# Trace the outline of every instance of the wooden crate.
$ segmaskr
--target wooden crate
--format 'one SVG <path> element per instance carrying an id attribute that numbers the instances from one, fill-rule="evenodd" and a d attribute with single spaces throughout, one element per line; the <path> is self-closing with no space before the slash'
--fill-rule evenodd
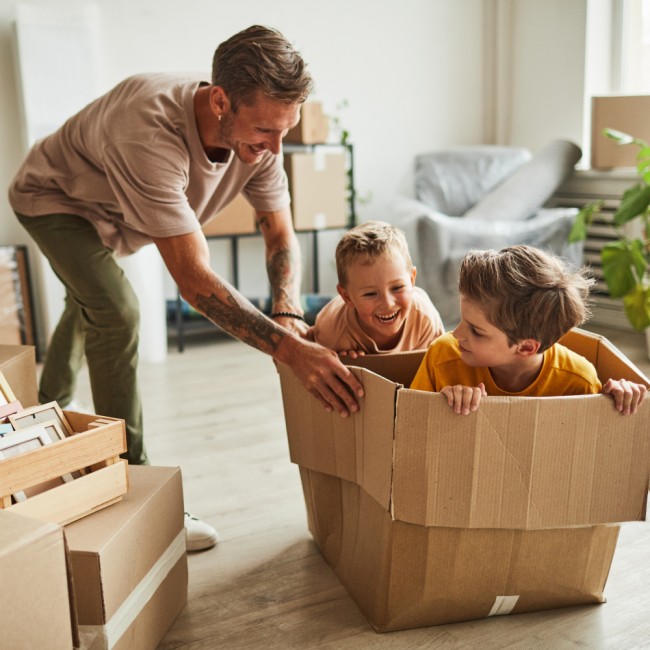
<path id="1" fill-rule="evenodd" d="M 64 524 L 72 522 L 120 500 L 128 490 L 127 462 L 118 456 L 126 451 L 126 433 L 123 420 L 68 411 L 63 411 L 75 433 L 65 439 L 7 459 L 0 460 L 0 507 L 44 521 Z M 11 504 L 11 494 L 62 476 L 67 473 L 88 468 L 93 469 L 73 481 L 49 489 L 17 504 Z M 89 424 L 100 417 L 110 423 L 89 428 Z"/>

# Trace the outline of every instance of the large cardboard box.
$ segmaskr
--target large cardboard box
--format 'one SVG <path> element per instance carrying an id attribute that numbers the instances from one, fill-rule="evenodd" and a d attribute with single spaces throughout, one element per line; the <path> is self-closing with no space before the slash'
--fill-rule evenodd
<path id="1" fill-rule="evenodd" d="M 300 468 L 310 529 L 321 552 L 366 617 L 377 631 L 387 631 L 588 603 L 601 603 L 619 531 L 619 526 L 595 526 L 539 530 L 453 528 L 415 525 L 396 520 L 358 485 L 343 479 Z"/>
<path id="2" fill-rule="evenodd" d="M 179 468 L 129 466 L 129 491 L 119 503 L 66 526 L 65 532 L 68 543 L 77 608 L 77 615 L 83 648 L 104 649 L 117 648 L 127 650 L 156 648 L 187 601 L 187 571 L 181 474 Z"/>
<path id="3" fill-rule="evenodd" d="M 326 413 L 284 366 L 280 372 L 291 459 L 301 466 L 312 533 L 325 556 L 376 629 L 387 630 L 488 616 L 492 612 L 523 611 L 586 602 L 600 602 L 617 534 L 617 527 L 600 525 L 645 519 L 650 467 L 649 409 L 644 408 L 632 418 L 619 415 L 608 396 L 525 398 L 484 397 L 478 412 L 462 417 L 453 414 L 441 395 L 407 389 L 424 353 L 411 353 L 368 356 L 352 361 L 365 389 L 360 412 L 348 418 Z M 625 377 L 648 384 L 648 379 L 604 338 L 574 329 L 562 341 L 594 363 L 601 379 Z M 581 558 L 574 572 L 549 566 L 561 557 Z"/>
<path id="4" fill-rule="evenodd" d="M 650 95 L 612 95 L 592 97 L 592 129 L 591 152 L 591 168 L 596 169 L 605 169 L 617 167 L 635 167 L 637 163 L 636 156 L 639 151 L 637 146 L 621 146 L 603 135 L 603 129 L 609 128 L 621 131 L 650 143 Z"/>
<path id="5" fill-rule="evenodd" d="M 65 542 L 62 528 L 54 524 L 41 522 L 28 517 L 0 510 L 0 618 L 0 647 L 15 650 L 32 650 L 38 648 L 69 650 L 76 644 L 76 624 L 67 567 Z"/>
<path id="6" fill-rule="evenodd" d="M 284 163 L 289 182 L 295 230 L 317 230 L 329 227 L 346 227 L 348 220 L 348 204 L 346 196 L 347 176 L 345 166 L 345 153 L 332 148 L 315 146 L 311 152 L 285 152 Z"/>
<path id="7" fill-rule="evenodd" d="M 321 103 L 317 102 L 305 102 L 301 107 L 299 123 L 287 132 L 284 141 L 288 143 L 313 144 L 321 144 L 326 143 L 329 132 L 329 119 L 323 112 Z"/>
<path id="8" fill-rule="evenodd" d="M 224 208 L 212 219 L 202 226 L 203 233 L 207 236 L 225 236 L 229 235 L 255 233 L 256 231 L 255 210 L 241 193 L 240 194 Z"/>

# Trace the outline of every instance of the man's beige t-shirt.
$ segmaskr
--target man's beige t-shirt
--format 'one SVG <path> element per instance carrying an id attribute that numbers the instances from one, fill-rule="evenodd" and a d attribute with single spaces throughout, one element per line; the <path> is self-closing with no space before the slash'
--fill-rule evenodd
<path id="1" fill-rule="evenodd" d="M 368 354 L 385 354 L 427 348 L 431 342 L 444 332 L 444 327 L 438 312 L 425 291 L 418 287 L 414 287 L 411 311 L 404 324 L 400 339 L 392 349 L 379 350 L 376 343 L 361 327 L 355 309 L 337 295 L 318 313 L 313 330 L 315 341 L 328 348 L 338 352 L 351 350 L 362 351 Z"/>
<path id="2" fill-rule="evenodd" d="M 151 74 L 130 77 L 72 117 L 56 132 L 35 144 L 17 174 L 9 190 L 9 201 L 15 211 L 26 216 L 69 214 L 85 217 L 95 225 L 104 244 L 120 255 L 132 253 L 155 237 L 166 237 L 192 233 L 213 217 L 242 191 L 255 210 L 276 211 L 289 206 L 288 184 L 281 157 L 267 151 L 257 165 L 244 164 L 232 152 L 225 163 L 211 163 L 202 147 L 195 120 L 193 97 L 202 80 L 199 76 Z"/>

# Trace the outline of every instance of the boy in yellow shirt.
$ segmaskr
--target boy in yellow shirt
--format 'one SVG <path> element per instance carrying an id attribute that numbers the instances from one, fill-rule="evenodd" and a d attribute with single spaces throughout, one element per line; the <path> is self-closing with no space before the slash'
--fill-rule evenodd
<path id="1" fill-rule="evenodd" d="M 356 356 L 366 354 L 389 353 L 426 348 L 437 337 L 445 331 L 439 314 L 426 293 L 415 285 L 416 269 L 412 263 L 405 236 L 401 230 L 385 222 L 371 221 L 353 228 L 344 234 L 336 248 L 336 263 L 339 283 L 337 289 L 339 294 L 320 311 L 310 334 L 316 342 L 343 355 Z"/>
<path id="2" fill-rule="evenodd" d="M 544 396 L 589 394 L 601 392 L 612 395 L 617 410 L 624 414 L 635 413 L 647 393 L 646 385 L 610 379 L 602 387 L 592 363 L 557 342 L 570 329 L 583 323 L 589 314 L 586 303 L 593 280 L 587 278 L 584 269 L 573 273 L 557 258 L 530 246 L 514 246 L 498 251 L 469 251 L 461 264 L 459 283 L 461 321 L 454 331 L 439 338 L 430 346 L 411 385 L 413 389 L 441 392 L 456 413 L 467 414 L 477 409 L 482 396 Z"/>

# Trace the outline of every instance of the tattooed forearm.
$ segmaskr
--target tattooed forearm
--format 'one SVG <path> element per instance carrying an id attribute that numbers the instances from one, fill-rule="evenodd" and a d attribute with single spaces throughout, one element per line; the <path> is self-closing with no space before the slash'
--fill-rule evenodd
<path id="1" fill-rule="evenodd" d="M 275 351 L 286 333 L 251 306 L 247 308 L 246 304 L 239 302 L 233 294 L 227 292 L 227 300 L 223 300 L 213 293 L 207 297 L 200 294 L 196 294 L 195 303 L 196 308 L 217 325 L 236 338 L 264 352 L 271 352 Z"/>
<path id="2" fill-rule="evenodd" d="M 299 252 L 291 248 L 285 248 L 276 251 L 271 254 L 267 261 L 267 270 L 272 292 L 273 304 L 291 305 L 295 307 L 300 304 L 300 259 Z"/>

